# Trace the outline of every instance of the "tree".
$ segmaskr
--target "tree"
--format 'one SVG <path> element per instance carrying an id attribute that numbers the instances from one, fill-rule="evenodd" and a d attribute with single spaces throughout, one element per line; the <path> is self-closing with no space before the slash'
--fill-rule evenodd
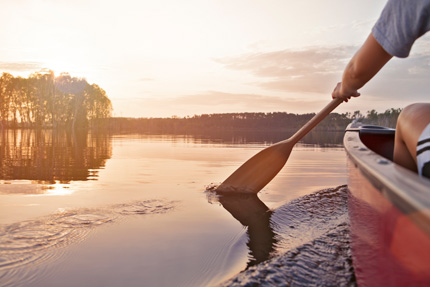
<path id="1" fill-rule="evenodd" d="M 57 78 L 52 71 L 32 73 L 29 78 L 14 77 L 4 72 L 0 78 L 0 122 L 2 127 L 12 122 L 12 127 L 25 126 L 41 128 L 52 127 L 68 127 L 74 129 L 87 127 L 90 121 L 111 117 L 112 105 L 104 90 L 95 84 L 89 85 L 85 79 L 81 78 L 72 77 L 67 73 L 60 74 Z"/>
<path id="2" fill-rule="evenodd" d="M 112 106 L 111 102 L 107 96 L 105 91 L 96 84 L 92 84 L 87 86 L 85 90 L 86 100 L 88 115 L 88 119 L 97 125 L 99 124 L 99 120 L 107 118 L 111 116 L 112 110 Z"/>
<path id="3" fill-rule="evenodd" d="M 54 81 L 55 77 L 53 71 L 49 71 L 44 73 L 40 72 L 30 75 L 30 80 L 34 89 L 34 97 L 32 97 L 34 105 L 33 107 L 34 119 L 36 127 L 40 128 L 45 127 L 49 124 L 51 125 L 54 118 L 54 108 L 55 88 Z"/>
<path id="4" fill-rule="evenodd" d="M 0 118 L 2 130 L 9 118 L 10 108 L 10 104 L 12 100 L 13 86 L 13 81 L 14 77 L 10 74 L 4 72 L 0 78 Z"/>
<path id="5" fill-rule="evenodd" d="M 364 118 L 364 117 L 358 109 L 356 112 L 355 110 L 352 116 L 352 119 L 355 119 L 360 120 Z"/>

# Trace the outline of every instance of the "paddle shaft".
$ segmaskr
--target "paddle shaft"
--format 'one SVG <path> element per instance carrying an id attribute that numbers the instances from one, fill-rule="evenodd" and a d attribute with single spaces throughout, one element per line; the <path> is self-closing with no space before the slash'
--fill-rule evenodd
<path id="1" fill-rule="evenodd" d="M 288 139 L 283 142 L 287 141 L 291 142 L 296 143 L 300 140 L 309 132 L 321 121 L 328 115 L 339 105 L 343 102 L 343 100 L 338 98 L 335 98 L 325 107 L 318 113 L 308 122 L 301 128 L 292 136 Z"/>
<path id="2" fill-rule="evenodd" d="M 241 166 L 220 185 L 216 190 L 218 192 L 232 192 L 257 193 L 268 183 L 275 177 L 285 164 L 295 144 L 301 139 L 343 101 L 342 99 L 334 99 L 318 113 L 291 137 L 283 141 L 277 143 L 261 151 L 247 161 Z"/>

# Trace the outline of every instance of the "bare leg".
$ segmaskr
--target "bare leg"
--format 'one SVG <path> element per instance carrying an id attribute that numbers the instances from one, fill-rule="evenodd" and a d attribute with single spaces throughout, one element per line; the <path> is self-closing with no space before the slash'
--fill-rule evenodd
<path id="1" fill-rule="evenodd" d="M 394 161 L 400 165 L 413 171 L 417 171 L 416 152 L 417 143 L 420 136 L 425 127 L 430 123 L 430 103 L 417 103 L 406 107 L 399 116 L 397 124 L 394 151 Z"/>

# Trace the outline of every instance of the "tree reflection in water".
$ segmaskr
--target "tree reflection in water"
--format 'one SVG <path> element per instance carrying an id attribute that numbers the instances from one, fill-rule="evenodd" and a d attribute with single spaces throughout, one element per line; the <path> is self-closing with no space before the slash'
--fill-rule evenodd
<path id="1" fill-rule="evenodd" d="M 112 155 L 112 145 L 110 135 L 99 133 L 78 132 L 74 133 L 63 130 L 24 130 L 3 130 L 0 139 L 0 180 L 31 180 L 40 183 L 68 183 L 72 181 L 84 181 L 96 178 L 99 169 L 105 166 L 106 162 Z"/>

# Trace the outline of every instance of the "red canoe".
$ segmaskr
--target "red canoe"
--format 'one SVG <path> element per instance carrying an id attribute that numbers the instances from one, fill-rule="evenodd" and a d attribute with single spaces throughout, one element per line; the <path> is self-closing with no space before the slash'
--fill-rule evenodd
<path id="1" fill-rule="evenodd" d="M 421 178 L 417 174 L 397 165 L 392 162 L 395 130 L 374 126 L 367 126 L 357 123 L 353 123 L 347 128 L 344 138 L 344 144 L 348 157 L 348 186 L 350 191 L 348 201 L 350 221 L 352 258 L 358 286 L 430 286 L 430 179 Z"/>

